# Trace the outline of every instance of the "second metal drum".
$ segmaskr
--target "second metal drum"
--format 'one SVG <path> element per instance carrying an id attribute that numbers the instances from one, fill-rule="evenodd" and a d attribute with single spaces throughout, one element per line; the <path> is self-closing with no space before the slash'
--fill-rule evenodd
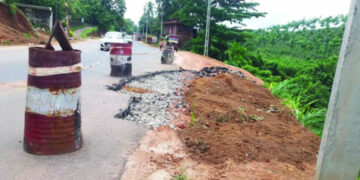
<path id="1" fill-rule="evenodd" d="M 113 43 L 112 45 L 111 43 L 110 58 L 111 71 L 110 75 L 112 76 L 119 77 L 124 77 L 131 76 L 132 74 L 132 44 L 128 43 Z"/>

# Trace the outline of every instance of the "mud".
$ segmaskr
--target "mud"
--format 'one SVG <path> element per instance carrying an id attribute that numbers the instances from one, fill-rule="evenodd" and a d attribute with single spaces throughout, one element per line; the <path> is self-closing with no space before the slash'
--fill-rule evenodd
<path id="1" fill-rule="evenodd" d="M 185 101 L 191 109 L 184 112 L 189 116 L 195 115 L 195 121 L 190 128 L 178 130 L 178 134 L 186 146 L 187 151 L 194 160 L 214 164 L 222 164 L 229 160 L 232 160 L 237 163 L 258 162 L 271 162 L 276 161 L 290 164 L 295 166 L 301 170 L 305 169 L 305 163 L 315 165 L 320 139 L 309 130 L 302 126 L 292 115 L 289 109 L 282 106 L 279 100 L 275 97 L 266 89 L 256 85 L 249 81 L 235 75 L 225 74 L 220 74 L 213 78 L 203 78 L 194 80 L 190 85 L 189 89 L 185 94 Z"/>

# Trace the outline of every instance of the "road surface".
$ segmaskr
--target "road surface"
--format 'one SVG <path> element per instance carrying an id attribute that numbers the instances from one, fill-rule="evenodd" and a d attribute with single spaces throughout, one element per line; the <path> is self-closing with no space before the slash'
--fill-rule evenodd
<path id="1" fill-rule="evenodd" d="M 120 179 L 127 157 L 134 152 L 138 145 L 139 141 L 145 133 L 146 129 L 139 125 L 133 122 L 113 118 L 120 108 L 126 108 L 129 96 L 119 93 L 107 90 L 105 86 L 118 82 L 120 78 L 114 78 L 109 76 L 110 70 L 110 63 L 108 59 L 101 64 L 90 70 L 86 70 L 82 72 L 82 129 L 84 140 L 84 146 L 78 151 L 69 154 L 53 156 L 37 156 L 28 154 L 23 151 L 24 114 L 25 108 L 28 52 L 27 47 L 12 47 L 8 48 L 0 48 L 0 180 L 45 179 L 77 179 L 97 180 Z M 152 54 L 139 56 L 133 56 L 133 74 L 137 75 L 158 70 L 177 69 L 175 66 L 163 65 L 160 64 L 160 51 Z M 73 45 L 74 48 L 82 50 L 82 61 L 84 66 L 90 65 L 101 59 L 106 53 L 99 50 L 99 40 L 90 40 L 83 42 L 79 42 Z M 136 42 L 134 42 L 133 53 L 143 53 L 156 51 L 158 50 Z"/>

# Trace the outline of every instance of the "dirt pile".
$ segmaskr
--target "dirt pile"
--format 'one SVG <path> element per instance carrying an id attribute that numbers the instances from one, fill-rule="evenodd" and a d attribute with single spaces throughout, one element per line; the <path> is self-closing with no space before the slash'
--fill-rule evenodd
<path id="1" fill-rule="evenodd" d="M 253 80 L 254 81 L 259 85 L 263 85 L 264 83 L 262 80 L 256 77 L 250 73 L 243 69 L 226 64 L 218 60 L 208 57 L 199 55 L 191 52 L 184 51 L 180 51 L 176 53 L 175 54 L 175 60 L 174 64 L 175 64 L 185 69 L 199 71 L 204 68 L 209 67 L 224 67 L 235 72 L 235 71 L 239 71 L 243 74 L 249 79 Z"/>
<path id="2" fill-rule="evenodd" d="M 47 40 L 48 36 L 46 32 L 37 32 L 33 31 L 32 26 L 21 11 L 17 9 L 16 12 L 16 16 L 15 14 L 12 18 L 9 11 L 9 6 L 4 3 L 0 2 L 0 45 L 25 44 L 23 43 L 37 43 L 44 42 Z"/>
<path id="3" fill-rule="evenodd" d="M 190 84 L 189 89 L 185 94 L 185 101 L 189 107 L 186 112 L 187 115 L 192 117 L 190 127 L 185 129 L 180 129 L 177 131 L 180 138 L 184 143 L 191 158 L 201 162 L 216 164 L 221 164 L 231 160 L 237 163 L 258 162 L 279 162 L 293 165 L 302 170 L 306 169 L 304 164 L 315 165 L 320 139 L 310 131 L 304 127 L 294 118 L 289 110 L 281 105 L 278 99 L 271 94 L 268 90 L 257 85 L 248 80 L 244 79 L 237 75 L 231 74 L 221 74 L 211 78 L 199 78 L 195 80 Z"/>
<path id="4" fill-rule="evenodd" d="M 181 106 L 173 102 L 171 107 L 166 106 L 172 118 L 168 118 L 168 114 L 154 117 L 157 119 L 172 119 L 149 131 L 140 144 L 137 150 L 129 159 L 126 165 L 126 171 L 122 174 L 122 179 L 149 179 L 153 180 L 164 179 L 168 180 L 186 178 L 199 180 L 238 179 L 313 179 L 315 168 L 316 157 L 320 139 L 296 121 L 290 110 L 282 106 L 279 100 L 272 95 L 267 89 L 263 88 L 242 73 L 230 72 L 226 69 L 216 67 L 212 68 L 205 68 L 200 71 L 178 71 L 180 78 L 183 73 L 190 73 L 196 76 L 177 88 L 176 94 L 181 96 Z M 158 87 L 158 80 L 152 80 L 147 83 L 137 77 L 124 81 L 107 88 L 124 93 L 140 93 L 142 98 L 159 91 L 159 87 L 167 89 L 163 84 Z M 140 120 L 147 119 L 146 114 L 141 111 L 141 115 L 134 118 Z M 152 99 L 158 103 L 165 103 L 167 99 Z M 137 98 L 129 100 L 139 104 L 143 99 Z M 177 84 L 178 78 L 174 78 L 169 84 Z M 169 72 L 156 73 L 165 77 Z M 134 113 L 134 109 L 130 109 L 127 114 Z M 151 124 L 152 121 L 143 121 L 144 124 Z M 145 75 L 146 79 L 152 75 Z M 145 92 L 149 89 L 153 92 Z M 145 106 L 151 106 L 151 102 Z M 135 90 L 131 88 L 142 88 Z"/>

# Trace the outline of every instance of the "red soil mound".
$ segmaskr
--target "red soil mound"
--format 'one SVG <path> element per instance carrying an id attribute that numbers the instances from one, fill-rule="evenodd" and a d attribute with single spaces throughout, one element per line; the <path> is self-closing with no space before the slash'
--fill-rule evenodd
<path id="1" fill-rule="evenodd" d="M 241 71 L 247 77 L 252 80 L 256 81 L 256 84 L 261 85 L 265 84 L 262 80 L 256 77 L 247 71 L 240 68 L 229 65 L 222 62 L 218 60 L 208 57 L 185 51 L 180 51 L 175 54 L 176 59 L 174 63 L 179 66 L 185 69 L 195 70 L 199 71 L 205 67 L 211 67 L 218 66 L 225 67 L 231 70 L 236 71 Z"/>
<path id="2" fill-rule="evenodd" d="M 47 33 L 43 32 L 39 33 L 34 32 L 31 25 L 24 15 L 20 10 L 16 10 L 16 16 L 12 17 L 13 18 L 10 17 L 9 8 L 5 3 L 0 2 L 0 45 L 10 45 L 14 44 L 33 43 L 45 42 L 46 41 L 48 37 Z"/>
<path id="3" fill-rule="evenodd" d="M 27 33 L 32 31 L 32 29 L 31 25 L 23 14 L 20 10 L 17 10 L 17 15 L 12 18 L 10 17 L 9 8 L 6 4 L 2 3 L 0 3 L 0 22 L 1 24 L 6 26 L 10 26 L 19 31 L 25 33 Z"/>
<path id="4" fill-rule="evenodd" d="M 186 113 L 190 116 L 193 112 L 195 116 L 193 125 L 188 128 L 178 130 L 178 134 L 186 146 L 188 152 L 192 158 L 198 161 L 214 164 L 221 164 L 229 160 L 232 160 L 238 163 L 254 162 L 278 162 L 291 164 L 304 171 L 305 164 L 315 164 L 320 140 L 317 136 L 297 122 L 289 110 L 281 105 L 278 99 L 271 94 L 268 90 L 236 75 L 225 74 L 221 74 L 212 78 L 200 78 L 193 81 L 190 85 L 189 89 L 185 94 L 185 100 L 191 110 Z"/>

